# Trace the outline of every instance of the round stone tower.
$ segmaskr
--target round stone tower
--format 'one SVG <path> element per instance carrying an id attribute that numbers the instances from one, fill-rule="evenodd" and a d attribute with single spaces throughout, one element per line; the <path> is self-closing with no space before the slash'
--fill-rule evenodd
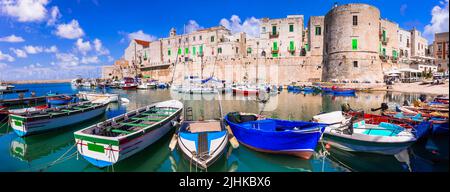
<path id="1" fill-rule="evenodd" d="M 324 65 L 322 77 L 324 81 L 329 81 L 334 79 L 341 80 L 357 80 L 361 82 L 366 81 L 374 82 L 383 80 L 383 75 L 381 61 L 379 58 L 379 38 L 380 12 L 376 7 L 365 4 L 347 4 L 333 7 L 325 16 L 324 51 Z"/>

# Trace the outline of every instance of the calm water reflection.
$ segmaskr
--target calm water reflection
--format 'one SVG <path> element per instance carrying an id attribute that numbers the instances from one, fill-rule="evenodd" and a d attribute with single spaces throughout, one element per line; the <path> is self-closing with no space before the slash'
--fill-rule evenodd
<path id="1" fill-rule="evenodd" d="M 157 142 L 140 153 L 109 168 L 99 169 L 89 164 L 83 158 L 78 158 L 74 147 L 73 132 L 87 126 L 149 104 L 173 98 L 182 100 L 186 107 L 192 107 L 194 119 L 212 119 L 221 117 L 217 95 L 201 96 L 183 95 L 166 90 L 139 90 L 135 91 L 109 90 L 107 91 L 118 93 L 123 97 L 128 98 L 131 102 L 125 105 L 117 104 L 111 104 L 107 112 L 103 117 L 55 132 L 23 138 L 17 137 L 6 124 L 0 125 L 0 171 L 160 171 L 164 172 L 181 171 L 197 171 L 187 160 L 183 159 L 180 153 L 176 151 L 171 153 L 168 149 L 169 142 L 173 132 L 167 135 Z M 405 151 L 395 156 L 388 156 L 359 153 L 351 153 L 332 148 L 326 149 L 323 143 L 319 145 L 314 156 L 311 160 L 303 160 L 293 157 L 272 155 L 256 152 L 242 146 L 238 149 L 229 148 L 226 155 L 217 161 L 208 171 L 281 171 L 285 172 L 294 171 L 319 172 L 342 171 L 448 171 L 448 136 L 427 138 L 421 140 Z M 255 101 L 256 97 L 235 96 L 228 94 L 220 96 L 222 100 L 223 113 L 238 111 L 260 113 L 270 117 L 289 119 L 309 120 L 316 114 L 340 109 L 340 104 L 349 103 L 353 108 L 367 110 L 379 107 L 381 102 L 401 103 L 405 100 L 411 101 L 418 98 L 419 94 L 388 93 L 384 92 L 360 93 L 353 97 L 346 97 L 316 94 L 289 93 L 284 91 L 280 94 L 271 96 L 267 103 L 263 104 Z M 62 93 L 75 93 L 79 91 L 68 84 L 41 85 L 18 85 L 17 88 L 28 88 L 36 91 L 38 95 L 42 95 L 50 91 Z M 46 166 L 63 155 L 60 161 L 49 167 Z M 9 95 L 3 97 L 12 98 L 16 95 Z"/>

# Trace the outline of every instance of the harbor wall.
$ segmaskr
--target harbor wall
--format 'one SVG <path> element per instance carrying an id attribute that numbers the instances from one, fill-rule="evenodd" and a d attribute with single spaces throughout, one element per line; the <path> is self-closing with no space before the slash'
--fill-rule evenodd
<path id="1" fill-rule="evenodd" d="M 268 58 L 264 59 L 254 58 L 223 58 L 215 60 L 209 60 L 203 64 L 203 71 L 201 62 L 183 62 L 175 65 L 171 65 L 167 68 L 161 69 L 154 69 L 147 71 L 142 71 L 143 76 L 147 75 L 164 82 L 171 82 L 173 77 L 174 84 L 181 83 L 186 76 L 196 76 L 206 78 L 213 76 L 216 78 L 230 82 L 241 82 L 245 81 L 252 82 L 256 82 L 257 78 L 261 82 L 267 82 L 273 84 L 289 84 L 293 82 L 321 81 L 322 68 L 321 67 L 322 57 L 310 57 L 280 58 Z"/>

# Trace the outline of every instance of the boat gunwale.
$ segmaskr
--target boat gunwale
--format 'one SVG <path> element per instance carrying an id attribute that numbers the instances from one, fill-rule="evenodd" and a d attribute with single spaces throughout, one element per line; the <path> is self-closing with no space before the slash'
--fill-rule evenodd
<path id="1" fill-rule="evenodd" d="M 266 130 L 258 129 L 259 132 L 270 133 L 286 133 L 305 134 L 320 132 L 320 133 L 323 131 L 321 130 L 325 128 L 329 125 L 326 124 L 310 122 L 302 121 L 283 120 L 279 119 L 267 118 L 263 120 L 271 120 L 289 122 L 300 122 L 308 124 L 317 124 L 319 125 L 312 126 L 312 128 L 305 130 L 299 129 L 301 130 L 290 130 L 290 129 L 283 131 L 270 131 Z M 248 130 L 258 130 L 256 129 L 244 127 L 239 124 L 234 123 L 229 120 L 228 117 L 228 113 L 224 118 L 228 124 L 232 124 L 241 128 Z M 244 123 L 253 122 L 257 122 L 258 120 L 256 121 L 250 121 Z"/>
<path id="2" fill-rule="evenodd" d="M 57 111 L 53 110 L 56 108 L 49 108 L 49 110 L 45 111 L 46 110 L 39 111 L 28 112 L 9 114 L 11 118 L 20 119 L 24 121 L 29 122 L 46 119 L 53 119 L 58 118 L 65 117 L 77 114 L 91 111 L 100 108 L 106 107 L 109 103 L 93 103 L 89 101 L 85 101 L 87 102 L 77 103 L 78 104 L 64 105 L 63 107 L 59 107 Z M 71 112 L 62 112 L 59 110 L 70 109 L 74 109 L 72 108 L 83 105 L 85 104 L 93 104 L 93 105 L 83 109 L 75 109 Z M 59 112 L 61 113 L 55 115 L 51 115 L 50 112 Z M 28 114 L 34 115 L 32 114 L 34 113 L 37 115 L 33 116 L 25 116 Z M 40 113 L 44 111 L 45 115 Z"/>

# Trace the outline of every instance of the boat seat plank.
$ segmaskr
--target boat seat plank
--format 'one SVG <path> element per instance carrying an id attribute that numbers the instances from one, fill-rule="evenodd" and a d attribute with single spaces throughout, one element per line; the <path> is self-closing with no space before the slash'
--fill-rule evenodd
<path id="1" fill-rule="evenodd" d="M 129 134 L 134 132 L 130 131 L 129 131 L 117 129 L 114 129 L 110 131 L 114 133 Z"/>
<path id="2" fill-rule="evenodd" d="M 221 131 L 221 126 L 220 122 L 216 121 L 218 122 L 201 122 L 191 123 L 189 126 L 189 130 L 191 133 L 208 132 Z"/>
<path id="3" fill-rule="evenodd" d="M 161 119 L 155 118 L 143 118 L 135 117 L 130 119 L 137 120 L 148 121 L 152 122 L 156 122 L 161 121 Z"/>
<path id="4" fill-rule="evenodd" d="M 67 112 L 75 112 L 72 110 L 68 110 L 64 109 L 60 111 Z"/>
<path id="5" fill-rule="evenodd" d="M 168 114 L 154 113 L 141 113 L 144 115 L 155 116 L 159 116 L 164 117 L 169 116 L 172 114 Z"/>
<path id="6" fill-rule="evenodd" d="M 151 125 L 148 124 L 134 123 L 121 123 L 119 124 L 128 126 L 137 127 L 146 127 Z"/>

